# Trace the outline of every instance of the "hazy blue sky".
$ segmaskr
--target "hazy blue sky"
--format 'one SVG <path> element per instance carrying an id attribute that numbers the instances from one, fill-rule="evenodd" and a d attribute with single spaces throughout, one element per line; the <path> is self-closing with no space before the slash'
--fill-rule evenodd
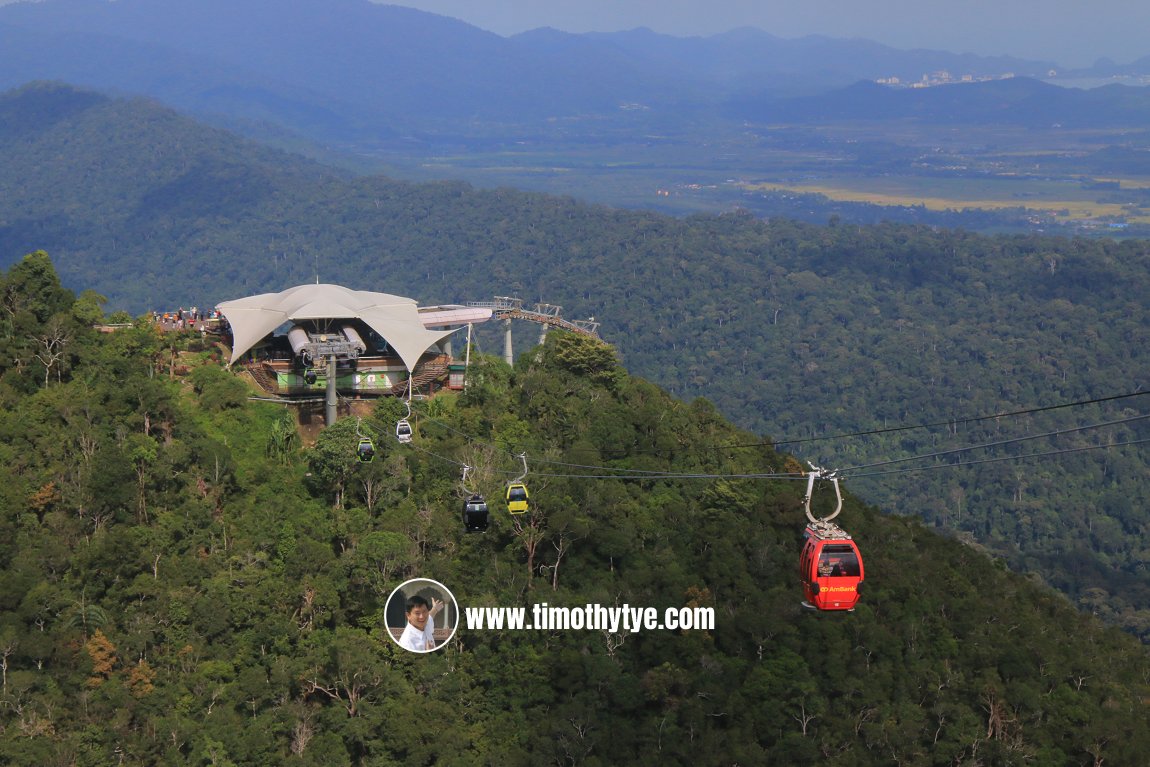
<path id="1" fill-rule="evenodd" d="M 1085 66 L 1104 56 L 1123 64 L 1150 54 L 1150 2 L 1143 0 L 838 0 L 409 0 L 393 3 L 453 17 L 505 36 L 544 25 L 571 32 L 614 31 L 642 26 L 677 36 L 716 34 L 739 26 L 754 26 L 781 37 L 791 38 L 810 34 L 867 38 L 899 48 L 928 48 L 985 55 L 1003 54 L 1055 62 L 1063 66 Z"/>
<path id="2" fill-rule="evenodd" d="M 740 26 L 754 26 L 786 39 L 813 34 L 871 39 L 898 48 L 927 48 L 984 55 L 1008 55 L 1054 62 L 1065 67 L 1087 66 L 1102 56 L 1123 64 L 1150 54 L 1150 0 L 406 0 L 392 3 L 439 13 L 506 36 L 545 25 L 570 32 L 615 31 L 643 26 L 677 36 L 717 34 Z M 19 0 L 0 0 L 1 6 Z"/>

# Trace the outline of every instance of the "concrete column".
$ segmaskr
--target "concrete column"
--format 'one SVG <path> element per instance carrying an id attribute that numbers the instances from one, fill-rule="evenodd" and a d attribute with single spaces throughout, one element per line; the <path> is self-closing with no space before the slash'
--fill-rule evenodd
<path id="1" fill-rule="evenodd" d="M 510 318 L 506 318 L 505 323 L 504 354 L 504 358 L 508 365 L 513 365 L 514 361 L 512 345 L 512 322 Z"/>
<path id="2" fill-rule="evenodd" d="M 337 412 L 338 400 L 336 383 L 337 363 L 335 355 L 331 355 L 327 362 L 327 375 L 325 409 L 325 426 L 333 426 L 337 420 Z"/>

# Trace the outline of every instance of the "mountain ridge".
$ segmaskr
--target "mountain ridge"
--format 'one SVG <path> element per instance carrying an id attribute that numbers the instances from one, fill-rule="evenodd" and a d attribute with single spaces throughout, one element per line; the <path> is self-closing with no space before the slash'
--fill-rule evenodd
<path id="1" fill-rule="evenodd" d="M 205 75 L 219 87 L 258 87 L 282 97 L 316 101 L 319 107 L 338 105 L 362 140 L 376 127 L 434 129 L 446 120 L 521 123 L 591 114 L 615 117 L 621 104 L 638 103 L 663 109 L 663 119 L 673 118 L 676 107 L 694 104 L 696 108 L 748 93 L 794 95 L 796 87 L 826 89 L 865 77 L 904 76 L 970 63 L 979 75 L 1007 66 L 1036 74 L 1051 65 L 1010 59 L 980 59 L 941 52 L 902 52 L 871 42 L 814 37 L 786 40 L 749 28 L 707 38 L 676 38 L 647 31 L 582 35 L 540 29 L 505 38 L 449 18 L 397 6 L 376 5 L 365 0 L 341 0 L 337 8 L 314 0 L 297 0 L 287 5 L 260 0 L 214 3 L 73 0 L 0 6 L 0 26 L 16 46 L 0 50 L 0 87 L 15 87 L 29 80 L 62 79 L 89 87 L 137 92 L 204 113 L 237 106 L 214 98 L 212 87 L 196 88 L 196 80 Z M 324 130 L 311 130 L 312 138 L 346 138 L 324 122 Z M 135 46 L 148 46 L 148 68 L 139 66 Z M 266 112 L 290 128 L 291 113 Z M 25 55 L 38 48 L 41 57 Z"/>

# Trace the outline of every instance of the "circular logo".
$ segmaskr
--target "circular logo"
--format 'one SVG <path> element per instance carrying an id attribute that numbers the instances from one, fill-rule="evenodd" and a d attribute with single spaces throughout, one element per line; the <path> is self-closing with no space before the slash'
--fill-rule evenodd
<path id="1" fill-rule="evenodd" d="M 390 638 L 403 649 L 417 653 L 427 653 L 444 647 L 454 636 L 459 624 L 459 606 L 453 595 L 447 587 L 437 581 L 424 578 L 409 579 L 396 587 L 388 598 L 385 607 L 385 627 Z"/>

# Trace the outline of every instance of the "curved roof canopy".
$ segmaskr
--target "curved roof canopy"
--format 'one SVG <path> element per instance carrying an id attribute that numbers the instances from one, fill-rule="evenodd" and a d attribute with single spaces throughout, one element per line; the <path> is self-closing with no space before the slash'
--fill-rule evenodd
<path id="1" fill-rule="evenodd" d="M 420 357 L 429 348 L 455 331 L 429 331 L 422 324 L 415 300 L 389 294 L 354 290 L 331 284 L 310 284 L 290 288 L 279 293 L 262 294 L 220 303 L 217 308 L 231 326 L 233 334 L 232 364 L 264 337 L 286 322 L 308 320 L 337 320 L 360 319 L 383 338 L 398 354 L 409 372 L 413 370 Z"/>

